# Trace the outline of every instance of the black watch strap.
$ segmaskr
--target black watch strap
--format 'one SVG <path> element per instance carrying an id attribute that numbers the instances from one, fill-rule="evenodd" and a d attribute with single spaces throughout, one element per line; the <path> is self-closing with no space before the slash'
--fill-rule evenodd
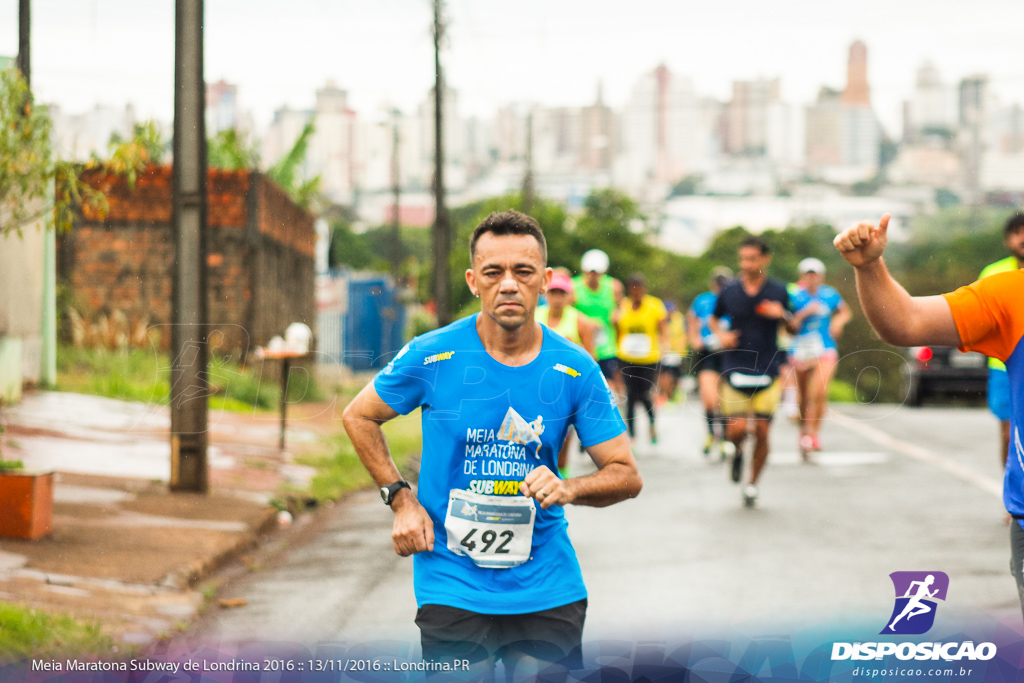
<path id="1" fill-rule="evenodd" d="M 383 502 L 390 506 L 392 503 L 399 490 L 403 488 L 411 489 L 411 485 L 406 480 L 400 480 L 379 489 Z"/>

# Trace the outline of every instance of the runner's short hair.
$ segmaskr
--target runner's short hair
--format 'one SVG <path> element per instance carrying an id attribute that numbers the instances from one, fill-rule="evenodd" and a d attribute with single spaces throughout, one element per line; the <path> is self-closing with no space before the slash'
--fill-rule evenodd
<path id="1" fill-rule="evenodd" d="M 752 235 L 745 238 L 740 244 L 740 248 L 747 247 L 757 247 L 762 255 L 767 255 L 771 253 L 770 245 L 762 238 L 756 235 Z"/>
<path id="2" fill-rule="evenodd" d="M 1018 211 L 1011 215 L 1005 224 L 1004 229 L 1004 236 L 1011 235 L 1024 227 L 1024 213 Z"/>
<path id="3" fill-rule="evenodd" d="M 545 237 L 539 223 L 533 218 L 520 212 L 511 209 L 506 211 L 492 213 L 475 228 L 470 239 L 470 250 L 471 266 L 473 265 L 477 241 L 484 233 L 491 233 L 496 236 L 515 235 L 529 235 L 534 237 L 540 245 L 543 261 L 546 266 L 547 260 L 547 250 Z"/>
<path id="4" fill-rule="evenodd" d="M 626 282 L 626 287 L 628 288 L 634 286 L 647 287 L 647 281 L 643 273 L 637 272 L 633 272 L 628 278 Z"/>

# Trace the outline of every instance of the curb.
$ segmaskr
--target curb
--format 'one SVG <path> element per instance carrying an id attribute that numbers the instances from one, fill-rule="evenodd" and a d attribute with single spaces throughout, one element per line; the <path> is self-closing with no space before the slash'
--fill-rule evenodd
<path id="1" fill-rule="evenodd" d="M 178 590 L 188 590 L 206 577 L 220 569 L 260 544 L 260 537 L 277 528 L 278 509 L 268 506 L 256 525 L 250 529 L 231 545 L 210 557 L 192 562 L 180 569 L 168 573 L 160 583 L 161 586 Z"/>

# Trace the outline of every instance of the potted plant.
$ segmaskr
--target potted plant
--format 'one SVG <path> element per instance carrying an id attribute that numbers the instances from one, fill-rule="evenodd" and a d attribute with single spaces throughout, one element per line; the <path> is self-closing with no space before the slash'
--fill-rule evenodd
<path id="1" fill-rule="evenodd" d="M 53 472 L 35 473 L 25 470 L 20 460 L 5 460 L 0 450 L 0 537 L 36 540 L 52 532 L 54 476 Z M 3 424 L 0 423 L 0 435 L 4 430 Z"/>

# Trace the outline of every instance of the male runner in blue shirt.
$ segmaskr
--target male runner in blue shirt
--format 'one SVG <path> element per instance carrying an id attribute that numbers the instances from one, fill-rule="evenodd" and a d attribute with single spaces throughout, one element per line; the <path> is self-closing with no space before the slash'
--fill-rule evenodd
<path id="1" fill-rule="evenodd" d="M 414 555 L 414 583 L 424 660 L 437 662 L 470 659 L 477 674 L 486 675 L 499 657 L 507 669 L 525 675 L 555 661 L 577 667 L 587 595 L 565 520 L 563 505 L 605 506 L 636 496 L 642 486 L 617 405 L 596 362 L 583 350 L 533 320 L 538 299 L 551 282 L 544 236 L 535 220 L 515 211 L 492 214 L 475 229 L 470 244 L 472 268 L 466 271 L 467 286 L 481 301 L 481 313 L 413 339 L 344 411 L 345 427 L 361 459 L 395 513 L 392 537 L 398 555 Z M 419 407 L 422 411 L 423 449 L 416 495 L 404 481 L 389 454 L 380 424 Z M 599 469 L 589 476 L 563 479 L 557 475 L 556 458 L 570 424 Z"/>

